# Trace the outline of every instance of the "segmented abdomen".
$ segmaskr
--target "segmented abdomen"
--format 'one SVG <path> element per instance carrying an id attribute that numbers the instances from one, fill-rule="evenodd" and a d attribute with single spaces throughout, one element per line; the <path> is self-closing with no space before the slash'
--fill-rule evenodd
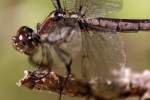
<path id="1" fill-rule="evenodd" d="M 99 30 L 100 32 L 102 28 L 103 29 L 119 32 L 129 32 L 134 31 L 132 32 L 143 31 L 149 31 L 150 29 L 150 19 L 143 20 L 133 19 L 120 19 L 104 18 L 96 18 L 94 19 L 87 19 L 85 20 L 86 24 L 90 26 L 94 26 L 101 29 Z"/>

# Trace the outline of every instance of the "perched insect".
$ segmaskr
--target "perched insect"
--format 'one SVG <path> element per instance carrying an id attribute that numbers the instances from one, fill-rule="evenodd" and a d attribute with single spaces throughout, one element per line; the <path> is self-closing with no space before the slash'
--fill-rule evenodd
<path id="1" fill-rule="evenodd" d="M 74 62 L 79 61 L 78 66 L 80 66 L 82 75 L 86 80 L 90 80 L 93 77 L 112 77 L 109 71 L 113 68 L 122 66 L 125 62 L 125 56 L 123 47 L 122 42 L 118 33 L 121 32 L 132 32 L 145 31 L 150 30 L 150 20 L 120 19 L 105 18 L 101 17 L 107 13 L 107 12 L 116 11 L 122 8 L 122 0 L 51 0 L 55 9 L 47 17 L 42 23 L 37 25 L 37 31 L 35 32 L 30 28 L 26 26 L 21 27 L 13 38 L 13 44 L 16 50 L 24 53 L 29 56 L 30 62 L 36 64 L 38 63 L 34 61 L 33 57 L 40 46 L 42 49 L 42 61 L 37 65 L 41 67 L 45 66 L 49 66 L 50 69 L 54 59 L 51 55 L 52 52 L 48 49 L 52 47 L 57 55 L 66 67 L 67 73 L 66 83 L 69 77 Z M 61 92 L 63 89 L 61 87 Z"/>

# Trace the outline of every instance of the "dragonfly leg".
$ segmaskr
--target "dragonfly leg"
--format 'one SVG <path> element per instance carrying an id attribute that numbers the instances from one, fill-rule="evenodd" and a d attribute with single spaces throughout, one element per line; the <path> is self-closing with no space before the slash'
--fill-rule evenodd
<path id="1" fill-rule="evenodd" d="M 39 66 L 39 63 L 34 60 L 34 56 L 36 55 L 37 51 L 29 55 L 28 56 L 28 60 L 31 65 L 35 66 Z"/>
<path id="2" fill-rule="evenodd" d="M 53 62 L 51 53 L 50 52 L 48 47 L 43 45 L 42 45 L 41 49 L 42 47 L 42 57 L 40 62 L 37 62 L 34 58 L 34 57 L 37 53 L 38 52 L 32 53 L 34 54 L 29 55 L 28 59 L 31 64 L 35 66 L 36 66 L 40 67 L 38 68 L 47 67 L 51 69 L 51 66 Z"/>
<path id="3" fill-rule="evenodd" d="M 44 45 L 42 45 L 42 59 L 40 65 L 50 68 L 51 68 L 51 67 L 53 63 L 53 61 L 51 53 L 49 50 L 49 47 L 48 47 Z"/>
<path id="4" fill-rule="evenodd" d="M 64 63 L 67 70 L 67 76 L 65 80 L 63 85 L 61 86 L 60 87 L 60 93 L 59 100 L 61 99 L 62 92 L 70 76 L 71 72 L 72 58 L 69 54 L 69 53 L 62 49 L 58 47 L 56 47 L 54 48 L 57 54 L 63 63 Z"/>
<path id="5" fill-rule="evenodd" d="M 55 50 L 57 54 L 61 60 L 64 64 L 67 70 L 67 73 L 71 74 L 71 68 L 72 62 L 72 58 L 70 54 L 61 48 L 59 47 L 54 47 Z"/>

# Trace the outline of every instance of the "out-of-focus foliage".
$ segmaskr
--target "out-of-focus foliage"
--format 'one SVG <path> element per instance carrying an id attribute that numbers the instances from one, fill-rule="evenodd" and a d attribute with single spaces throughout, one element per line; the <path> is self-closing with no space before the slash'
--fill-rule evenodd
<path id="1" fill-rule="evenodd" d="M 22 54 L 19 53 L 14 50 L 11 44 L 11 37 L 15 34 L 17 30 L 20 26 L 25 25 L 29 26 L 35 29 L 36 25 L 37 24 L 35 23 L 42 22 L 52 9 L 52 4 L 51 6 L 50 0 L 1 0 L 0 3 L 0 95 L 1 99 L 6 100 L 53 100 L 58 99 L 58 95 L 56 94 L 50 94 L 46 92 L 37 92 L 25 89 L 26 88 L 18 88 L 15 84 L 19 78 L 23 76 L 23 70 L 31 68 L 31 65 L 27 63 L 27 57 Z M 129 33 L 122 34 L 123 38 L 125 42 L 125 48 L 127 52 L 127 61 L 129 66 L 133 66 L 135 69 L 139 69 L 150 68 L 150 34 L 149 32 L 145 33 L 144 32 L 140 33 L 135 33 L 127 34 Z M 124 0 L 123 8 L 120 12 L 114 13 L 108 17 L 125 18 L 140 18 L 138 19 L 146 18 L 150 18 L 150 1 L 148 0 Z M 70 98 L 67 97 L 66 98 L 62 98 L 65 100 L 68 98 L 68 100 L 70 100 Z"/>

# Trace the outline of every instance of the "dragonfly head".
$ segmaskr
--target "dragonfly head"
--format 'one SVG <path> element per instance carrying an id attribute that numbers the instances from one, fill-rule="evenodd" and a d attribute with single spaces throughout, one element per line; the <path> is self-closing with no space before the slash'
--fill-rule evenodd
<path id="1" fill-rule="evenodd" d="M 35 33 L 34 32 L 32 29 L 26 26 L 22 26 L 17 32 L 16 36 L 13 36 L 12 39 L 13 43 L 13 47 L 18 51 L 20 52 L 24 52 L 26 54 L 32 54 L 33 50 L 35 50 L 36 46 L 37 48 L 39 43 L 40 43 L 40 39 L 39 35 L 38 35 Z"/>

